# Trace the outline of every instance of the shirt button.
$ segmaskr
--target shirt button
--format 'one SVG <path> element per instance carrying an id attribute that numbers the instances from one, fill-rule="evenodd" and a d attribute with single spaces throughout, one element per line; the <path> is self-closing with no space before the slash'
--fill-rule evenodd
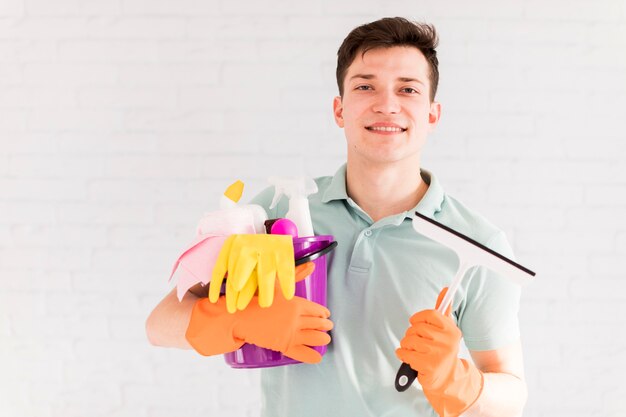
<path id="1" fill-rule="evenodd" d="M 368 237 L 372 235 L 372 231 L 370 229 L 366 229 L 368 230 L 365 230 L 364 235 Z"/>

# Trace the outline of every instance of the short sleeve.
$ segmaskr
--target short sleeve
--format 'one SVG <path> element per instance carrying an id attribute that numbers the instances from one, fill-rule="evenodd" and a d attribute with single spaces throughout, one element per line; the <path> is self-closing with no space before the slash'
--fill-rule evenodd
<path id="1" fill-rule="evenodd" d="M 501 348 L 518 340 L 520 336 L 518 316 L 521 290 L 519 286 L 496 273 L 484 267 L 477 267 L 472 270 L 472 276 L 468 277 L 467 292 L 466 297 L 457 311 L 459 327 L 462 331 L 465 344 L 469 350 L 483 351 Z M 503 232 L 498 232 L 485 246 L 513 260 L 513 252 Z"/>

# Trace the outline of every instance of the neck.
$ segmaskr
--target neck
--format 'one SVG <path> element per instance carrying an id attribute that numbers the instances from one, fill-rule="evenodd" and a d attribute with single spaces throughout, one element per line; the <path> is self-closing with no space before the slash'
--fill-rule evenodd
<path id="1" fill-rule="evenodd" d="M 348 159 L 346 177 L 347 193 L 375 222 L 385 217 L 401 213 L 411 209 L 420 201 L 428 189 L 428 185 L 421 179 L 419 161 L 395 162 L 391 164 L 374 164 L 367 161 L 359 161 Z"/>

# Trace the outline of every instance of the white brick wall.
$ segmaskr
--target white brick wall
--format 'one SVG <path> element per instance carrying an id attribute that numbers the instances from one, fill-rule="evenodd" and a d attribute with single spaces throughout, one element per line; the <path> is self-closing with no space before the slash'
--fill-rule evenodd
<path id="1" fill-rule="evenodd" d="M 286 1 L 126 0 L 1 0 L 0 9 L 0 416 L 118 416 L 257 416 L 259 407 L 258 372 L 230 370 L 220 358 L 201 358 L 191 352 L 152 348 L 145 339 L 142 326 L 148 313 L 168 290 L 166 279 L 178 251 L 190 238 L 200 213 L 216 207 L 217 197 L 230 180 L 240 177 L 246 182 L 248 198 L 265 186 L 265 178 L 273 174 L 332 174 L 345 156 L 343 137 L 331 117 L 336 51 L 343 37 L 356 25 L 392 14 L 435 23 L 440 32 L 442 122 L 426 151 L 424 165 L 436 172 L 449 191 L 506 230 L 520 261 L 538 271 L 537 282 L 524 291 L 521 318 L 530 395 L 525 416 L 614 417 L 626 415 L 626 339 L 621 307 L 625 300 L 626 214 L 626 0 L 432 2 L 411 0 L 290 2 Z"/>

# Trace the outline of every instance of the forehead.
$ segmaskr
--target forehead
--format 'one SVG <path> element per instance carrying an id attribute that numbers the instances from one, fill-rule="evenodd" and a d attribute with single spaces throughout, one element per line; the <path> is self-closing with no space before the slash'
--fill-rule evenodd
<path id="1" fill-rule="evenodd" d="M 348 80 L 355 74 L 372 74 L 378 77 L 390 76 L 396 78 L 402 77 L 411 78 L 416 78 L 428 82 L 429 67 L 425 57 L 419 49 L 409 46 L 395 46 L 388 48 L 377 48 L 369 50 L 363 54 L 360 50 L 356 55 L 354 60 L 348 68 L 346 75 Z"/>

